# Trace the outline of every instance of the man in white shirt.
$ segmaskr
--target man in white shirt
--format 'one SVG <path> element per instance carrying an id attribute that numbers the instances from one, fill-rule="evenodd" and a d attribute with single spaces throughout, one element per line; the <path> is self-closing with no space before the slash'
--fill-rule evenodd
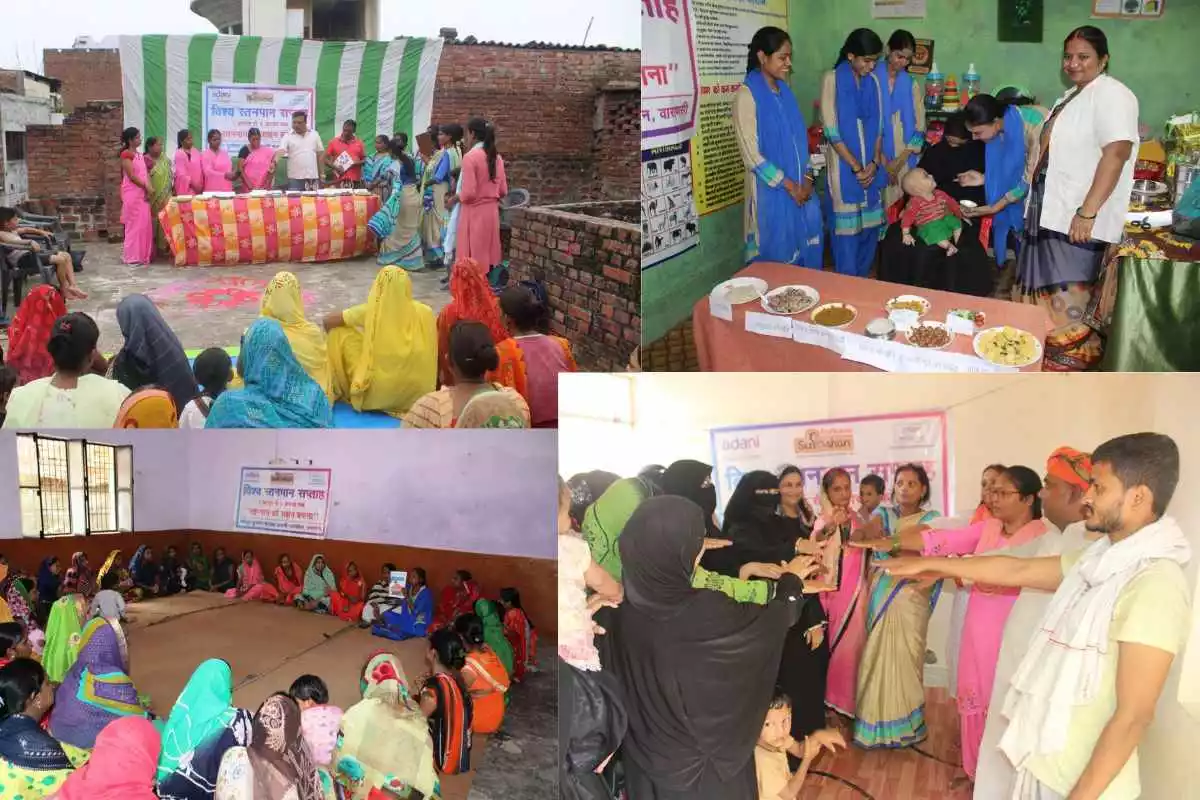
<path id="1" fill-rule="evenodd" d="M 315 191 L 320 188 L 321 172 L 327 165 L 322 140 L 317 132 L 307 128 L 307 112 L 297 110 L 292 116 L 292 131 L 282 141 L 275 157 L 276 161 L 281 157 L 286 157 L 287 163 L 288 191 Z"/>
<path id="2" fill-rule="evenodd" d="M 1037 589 L 1022 589 L 1008 617 L 996 668 L 995 678 L 984 735 L 980 748 L 973 800 L 1011 800 L 1017 773 L 998 747 L 1008 723 L 1001 710 L 1012 678 L 1053 595 Z M 1048 458 L 1043 490 L 1040 494 L 1044 518 L 1057 528 L 1023 545 L 998 551 L 993 554 L 1027 558 L 1055 556 L 1084 547 L 1100 535 L 1086 530 L 1085 522 L 1088 509 L 1083 502 L 1091 479 L 1092 467 L 1090 455 L 1067 447 L 1060 447 Z"/>

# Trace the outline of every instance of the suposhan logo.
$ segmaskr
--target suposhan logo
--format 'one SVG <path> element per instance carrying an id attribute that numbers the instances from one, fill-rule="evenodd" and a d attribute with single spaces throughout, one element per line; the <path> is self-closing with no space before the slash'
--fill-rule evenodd
<path id="1" fill-rule="evenodd" d="M 854 434 L 852 429 L 822 428 L 808 428 L 801 435 L 796 437 L 793 442 L 794 453 L 798 455 L 812 455 L 826 453 L 854 453 Z"/>

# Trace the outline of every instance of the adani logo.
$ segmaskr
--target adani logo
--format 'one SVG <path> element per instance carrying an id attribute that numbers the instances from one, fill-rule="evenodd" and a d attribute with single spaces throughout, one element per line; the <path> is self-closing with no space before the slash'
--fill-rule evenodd
<path id="1" fill-rule="evenodd" d="M 760 449 L 760 441 L 758 436 L 742 437 L 723 440 L 721 446 L 722 452 L 743 452 Z"/>

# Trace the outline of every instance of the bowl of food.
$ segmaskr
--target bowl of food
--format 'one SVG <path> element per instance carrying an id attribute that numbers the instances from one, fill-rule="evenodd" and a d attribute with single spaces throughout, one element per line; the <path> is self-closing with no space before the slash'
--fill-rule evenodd
<path id="1" fill-rule="evenodd" d="M 1143 179 L 1141 180 L 1136 180 L 1133 185 L 1132 196 L 1134 200 L 1142 203 L 1146 203 L 1159 198 L 1167 194 L 1168 188 L 1166 184 L 1161 182 Z"/>
<path id="2" fill-rule="evenodd" d="M 921 348 L 942 350 L 953 344 L 954 334 L 945 323 L 931 321 L 923 321 L 909 330 L 906 334 L 907 341 L 910 345 Z"/>
<path id="3" fill-rule="evenodd" d="M 896 325 L 888 318 L 882 317 L 871 320 L 866 327 L 866 333 L 869 338 L 880 340 L 890 340 L 894 339 L 896 332 Z"/>
<path id="4" fill-rule="evenodd" d="M 853 322 L 857 316 L 857 309 L 851 305 L 839 302 L 830 302 L 817 307 L 813 311 L 811 317 L 812 322 L 818 325 L 831 328 L 844 328 Z"/>
<path id="5" fill-rule="evenodd" d="M 1043 347 L 1041 341 L 1030 332 L 1007 326 L 1002 326 L 983 330 L 974 337 L 973 344 L 975 352 L 981 359 L 1000 366 L 1022 368 L 1036 363 L 1043 358 Z"/>
<path id="6" fill-rule="evenodd" d="M 907 294 L 891 298 L 885 305 L 885 309 L 890 313 L 894 311 L 912 311 L 916 313 L 919 318 L 924 316 L 930 311 L 931 305 L 930 301 L 920 296 Z"/>
<path id="7" fill-rule="evenodd" d="M 803 285 L 788 285 L 775 288 L 763 294 L 761 301 L 762 307 L 769 313 L 781 315 L 794 315 L 803 313 L 814 307 L 820 300 L 819 294 L 815 288 Z"/>
<path id="8" fill-rule="evenodd" d="M 953 316 L 971 321 L 977 328 L 982 328 L 986 323 L 986 316 L 984 312 L 961 308 L 950 309 L 949 314 Z"/>
<path id="9" fill-rule="evenodd" d="M 961 208 L 968 209 L 973 209 L 978 208 L 978 204 L 972 200 L 965 199 L 958 201 Z"/>
<path id="10" fill-rule="evenodd" d="M 727 280 L 717 285 L 712 291 L 712 297 L 722 298 L 731 305 L 737 305 L 759 299 L 768 289 L 768 285 L 766 281 L 760 278 L 740 277 Z"/>

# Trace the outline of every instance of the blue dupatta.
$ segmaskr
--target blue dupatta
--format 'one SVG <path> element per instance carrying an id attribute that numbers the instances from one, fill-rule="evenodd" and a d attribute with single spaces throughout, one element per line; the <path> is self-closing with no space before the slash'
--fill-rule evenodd
<path id="1" fill-rule="evenodd" d="M 804 205 L 798 206 L 781 182 L 771 187 L 760 174 L 755 182 L 758 231 L 758 256 L 754 259 L 801 265 L 820 269 L 823 261 L 822 221 L 819 200 L 815 192 Z M 788 180 L 801 184 L 808 171 L 810 155 L 805 121 L 793 93 L 785 82 L 776 82 L 777 91 L 772 91 L 761 71 L 756 69 L 748 73 L 744 81 L 755 101 L 758 150 L 765 160 L 782 172 Z"/>
<path id="2" fill-rule="evenodd" d="M 863 167 L 875 160 L 875 142 L 880 138 L 883 121 L 881 102 L 882 91 L 873 72 L 857 81 L 849 61 L 842 61 L 835 69 L 837 127 L 844 143 Z M 875 180 L 866 190 L 861 187 L 849 164 L 842 160 L 840 164 L 840 185 L 843 202 L 847 204 L 867 203 L 872 209 L 880 204 L 880 194 L 887 181 L 886 170 L 877 169 Z M 859 122 L 862 127 L 862 137 L 859 136 Z"/>
<path id="3" fill-rule="evenodd" d="M 1020 188 L 1028 190 L 1024 174 L 1026 166 L 1027 152 L 1024 131 L 1024 120 L 1018 106 L 1009 105 L 1005 110 L 1003 131 L 985 145 L 985 194 L 988 205 L 995 204 L 1010 191 Z M 1009 232 L 1018 233 L 1018 240 L 1024 228 L 1024 202 L 1011 203 L 993 217 L 992 228 L 992 242 L 998 264 L 1004 264 Z"/>
<path id="4" fill-rule="evenodd" d="M 240 357 L 246 388 L 224 391 L 213 404 L 206 422 L 206 428 L 332 428 L 332 412 L 329 402 L 320 386 L 306 373 L 293 352 L 280 323 L 274 319 L 259 318 L 249 328 L 245 336 Z"/>
<path id="5" fill-rule="evenodd" d="M 879 83 L 883 103 L 882 124 L 883 150 L 889 161 L 894 159 L 912 138 L 917 129 L 912 77 L 907 69 L 898 73 L 890 92 L 888 86 L 888 68 L 886 59 L 881 59 L 877 64 L 874 74 Z M 900 114 L 903 141 L 896 141 L 892 117 L 897 110 Z M 911 168 L 917 164 L 917 156 L 911 153 L 907 161 Z"/>

